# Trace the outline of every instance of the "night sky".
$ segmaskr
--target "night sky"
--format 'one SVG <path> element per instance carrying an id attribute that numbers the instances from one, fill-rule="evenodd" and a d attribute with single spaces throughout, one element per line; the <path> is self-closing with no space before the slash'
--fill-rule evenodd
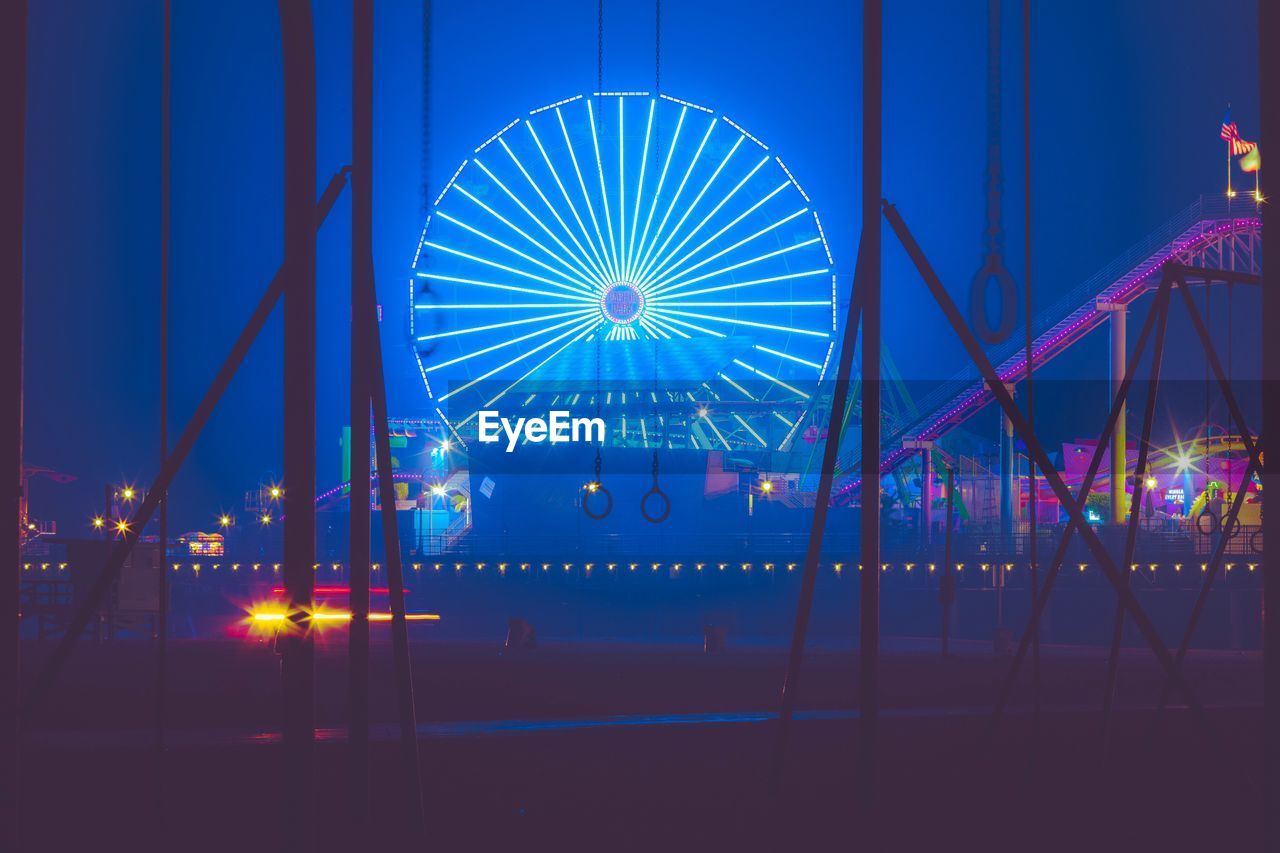
<path id="1" fill-rule="evenodd" d="M 69 485 L 33 482 L 32 515 L 55 518 L 64 536 L 85 531 L 106 482 L 147 482 L 156 466 L 161 10 L 159 0 L 44 0 L 31 4 L 27 187 L 26 458 L 79 478 Z M 1036 3 L 1034 93 L 1036 302 L 1042 305 L 1082 280 L 1197 198 L 1223 190 L 1223 145 L 1217 131 L 1228 101 L 1245 139 L 1257 139 L 1256 6 L 1251 2 L 1106 2 Z M 276 6 L 267 0 L 174 4 L 171 435 L 174 439 L 281 259 L 281 81 Z M 435 192 L 475 146 L 528 109 L 596 87 L 596 4 L 585 0 L 434 3 L 429 122 L 422 116 L 421 2 L 382 0 L 377 4 L 374 240 L 392 414 L 423 414 L 423 394 L 407 343 L 406 279 L 424 214 L 423 183 Z M 825 1 L 669 0 L 663 3 L 662 89 L 733 116 L 783 157 L 823 216 L 847 300 L 859 224 L 860 8 Z M 885 186 L 953 293 L 963 299 L 980 259 L 985 126 L 985 2 L 922 0 L 885 9 Z M 236 509 L 243 493 L 280 468 L 281 324 L 274 316 L 173 489 L 174 532 L 210 527 L 219 509 Z M 345 194 L 319 236 L 319 487 L 338 482 L 338 439 L 347 411 L 349 207 Z M 900 250 L 885 249 L 885 340 L 907 378 L 936 379 L 953 373 L 962 355 Z M 349 3 L 315 2 L 319 98 L 318 189 L 349 158 Z M 653 88 L 653 4 L 606 2 L 604 88 Z M 1005 2 L 1005 212 L 1009 267 L 1022 279 L 1019 4 Z M 1081 412 L 1046 382 L 1042 400 L 1058 441 L 1099 428 L 1104 411 Z M 1106 337 L 1099 335 L 1045 371 L 1048 377 L 1105 376 Z M 1242 295 L 1233 332 L 1240 355 L 1259 343 Z M 1200 377 L 1204 368 L 1188 347 L 1174 346 L 1170 374 Z M 423 124 L 431 130 L 425 177 Z M 1237 375 L 1254 368 L 1238 356 Z"/>

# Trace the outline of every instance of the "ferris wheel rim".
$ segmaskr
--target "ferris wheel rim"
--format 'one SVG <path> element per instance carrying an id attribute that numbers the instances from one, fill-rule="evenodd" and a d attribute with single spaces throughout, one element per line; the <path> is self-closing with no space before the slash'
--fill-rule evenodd
<path id="1" fill-rule="evenodd" d="M 434 199 L 422 228 L 410 278 L 410 336 L 418 339 L 419 305 L 419 269 L 425 250 L 450 254 L 514 278 L 453 276 L 450 284 L 529 297 L 529 302 L 503 303 L 504 307 L 551 312 L 510 322 L 518 326 L 556 319 L 549 331 L 557 333 L 532 351 L 539 352 L 562 342 L 535 370 L 576 342 L 629 330 L 631 335 L 676 340 L 698 336 L 730 337 L 741 329 L 826 340 L 826 347 L 809 359 L 787 353 L 790 346 L 755 346 L 773 359 L 787 359 L 816 370 L 815 384 L 825 379 L 835 347 L 836 278 L 833 259 L 819 215 L 811 199 L 780 157 L 738 123 L 711 108 L 664 93 L 607 91 L 581 94 L 545 104 L 507 123 L 465 158 Z M 628 210 L 625 168 L 624 98 L 649 100 L 647 120 L 651 129 L 655 111 L 663 101 L 681 109 L 647 213 L 640 212 L 650 146 L 647 128 L 634 204 Z M 681 255 L 709 220 L 766 164 L 776 165 L 786 180 L 740 215 Z M 806 206 L 722 250 L 698 258 L 699 253 L 789 186 L 804 200 Z M 681 230 L 735 152 L 750 143 L 765 155 L 701 221 L 678 240 Z M 470 231 L 534 267 L 537 272 L 478 257 L 428 239 L 433 221 L 443 221 Z M 808 240 L 708 272 L 704 268 L 750 242 L 803 217 L 817 233 Z M 724 158 L 691 204 L 678 213 L 676 206 L 712 132 L 723 123 L 739 134 Z M 717 284 L 717 276 L 817 245 L 826 261 L 825 268 Z M 822 276 L 831 281 L 827 298 L 810 300 L 726 300 L 716 295 L 748 287 L 766 288 L 788 281 Z M 694 113 L 711 117 L 694 156 L 660 217 L 657 210 L 686 118 Z M 821 330 L 705 313 L 707 308 L 829 308 Z M 523 231 L 458 182 L 470 165 L 481 171 L 543 229 L 545 237 L 522 219 Z M 440 207 L 455 191 L 524 238 L 519 250 L 465 223 Z M 564 118 L 564 108 L 585 100 L 593 145 L 581 156 L 589 167 L 594 159 L 600 204 L 598 211 Z M 503 137 L 522 123 L 556 180 L 554 190 L 543 192 Z M 608 99 L 618 99 L 617 209 L 610 202 L 609 180 L 601 157 L 599 132 Z M 505 153 L 538 193 L 521 201 L 479 157 L 491 149 Z M 559 128 L 572 161 L 573 174 L 562 181 L 531 119 L 553 113 L 547 136 Z M 415 346 L 415 357 L 427 394 L 438 415 L 460 441 L 465 441 L 442 405 L 457 389 L 441 394 L 428 374 L 442 368 L 425 364 L 421 349 Z M 808 395 L 767 371 L 735 357 L 736 368 L 751 378 L 775 383 L 808 399 Z M 421 336 L 435 340 L 481 333 L 498 324 L 476 326 Z M 536 217 L 529 206 L 540 200 L 562 228 L 556 232 Z M 585 211 L 574 204 L 569 187 L 577 180 Z M 617 295 L 625 313 L 610 315 L 610 294 Z M 559 209 L 551 202 L 556 189 L 568 205 Z M 455 302 L 452 314 L 481 306 Z M 491 353 L 513 344 L 509 341 L 487 348 Z M 671 217 L 677 217 L 675 226 L 662 237 Z M 559 258 L 548 246 L 553 243 L 564 252 Z M 743 390 L 721 372 L 718 377 Z M 623 296 L 641 308 L 629 308 Z M 658 230 L 649 237 L 656 218 Z"/>

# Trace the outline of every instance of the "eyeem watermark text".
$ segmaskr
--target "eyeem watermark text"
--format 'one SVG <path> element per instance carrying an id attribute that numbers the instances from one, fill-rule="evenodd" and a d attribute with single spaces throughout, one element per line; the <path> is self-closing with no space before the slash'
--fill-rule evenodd
<path id="1" fill-rule="evenodd" d="M 565 410 L 551 410 L 546 418 L 539 417 L 510 419 L 502 416 L 495 410 L 480 410 L 478 414 L 478 440 L 483 443 L 497 443 L 505 436 L 507 443 L 506 452 L 511 453 L 521 441 L 536 443 L 547 441 L 551 443 L 584 442 L 603 443 L 606 431 L 603 418 L 571 417 L 570 412 Z"/>

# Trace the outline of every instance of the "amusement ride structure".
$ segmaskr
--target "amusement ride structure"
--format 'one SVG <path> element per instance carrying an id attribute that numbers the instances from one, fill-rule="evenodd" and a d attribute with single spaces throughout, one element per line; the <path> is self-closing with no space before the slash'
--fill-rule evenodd
<path id="1" fill-rule="evenodd" d="M 474 438 L 479 409 L 544 411 L 557 408 L 597 413 L 607 422 L 610 446 L 785 449 L 793 442 L 829 364 L 834 344 L 836 296 L 834 262 L 812 201 L 775 152 L 733 120 L 695 103 L 645 92 L 601 92 L 558 100 L 514 120 L 476 148 L 435 198 L 413 263 L 412 334 L 421 373 L 433 406 L 462 444 Z"/>

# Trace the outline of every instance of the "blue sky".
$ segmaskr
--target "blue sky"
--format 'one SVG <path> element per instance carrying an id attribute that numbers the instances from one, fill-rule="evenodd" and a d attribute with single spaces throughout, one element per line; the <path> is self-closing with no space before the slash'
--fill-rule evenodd
<path id="1" fill-rule="evenodd" d="M 36 484 L 36 514 L 54 507 L 63 532 L 74 533 L 97 505 L 104 481 L 147 481 L 155 472 L 159 170 L 160 3 L 156 0 L 46 0 L 31 6 L 27 227 L 27 460 L 78 476 L 74 485 Z M 1034 78 L 1036 302 L 1042 304 L 1089 275 L 1201 194 L 1222 191 L 1223 157 L 1217 127 L 1228 101 L 1246 138 L 1257 138 L 1257 56 L 1254 3 L 1126 2 L 1036 3 Z M 172 411 L 175 436 L 280 260 L 281 136 L 278 26 L 274 2 L 230 0 L 214 4 L 174 4 Z M 416 415 L 424 402 L 407 342 L 405 277 L 421 226 L 424 183 L 436 190 L 478 143 L 530 108 L 596 87 L 595 2 L 435 2 L 429 120 L 422 115 L 421 3 L 379 0 L 376 21 L 375 245 L 392 412 Z M 729 114 L 780 153 L 821 211 L 846 294 L 859 230 L 860 10 L 857 5 L 813 0 L 778 3 L 718 0 L 669 0 L 663 3 L 662 89 Z M 980 259 L 985 119 L 985 2 L 924 1 L 887 5 L 885 16 L 885 193 L 900 208 L 951 290 L 962 298 Z M 280 465 L 280 324 L 277 316 L 268 326 L 175 487 L 173 506 L 181 530 L 199 527 Z M 338 480 L 338 435 L 346 420 L 349 221 L 345 197 L 320 235 L 319 471 L 322 488 Z M 948 376 L 961 355 L 900 251 L 886 248 L 884 335 L 907 377 Z M 320 116 L 319 185 L 349 157 L 349 4 L 315 2 Z M 606 2 L 604 84 L 607 89 L 650 89 L 654 79 L 653 4 Z M 1022 278 L 1019 5 L 1005 2 L 1006 218 L 1009 267 Z M 1050 370 L 1050 375 L 1105 375 L 1104 340 L 1089 342 Z M 1256 344 L 1256 332 L 1240 324 L 1236 362 Z M 1199 361 L 1189 354 L 1170 368 L 1199 376 Z M 425 177 L 423 127 L 430 131 Z M 1064 404 L 1064 432 L 1075 428 Z"/>

